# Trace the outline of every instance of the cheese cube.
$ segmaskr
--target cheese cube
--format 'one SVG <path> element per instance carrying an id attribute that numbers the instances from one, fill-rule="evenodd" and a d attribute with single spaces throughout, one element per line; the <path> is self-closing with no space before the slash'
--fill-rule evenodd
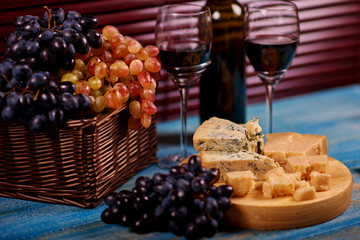
<path id="1" fill-rule="evenodd" d="M 273 174 L 280 176 L 281 176 L 285 175 L 285 171 L 283 167 L 279 167 L 271 169 L 265 173 L 264 178 L 266 181 L 270 175 Z"/>
<path id="2" fill-rule="evenodd" d="M 276 161 L 283 167 L 286 163 L 287 158 L 295 156 L 302 156 L 323 155 L 328 153 L 326 136 L 293 133 L 289 132 L 283 133 L 275 133 L 266 135 L 266 141 L 264 149 L 264 155 L 268 156 Z"/>
<path id="3" fill-rule="evenodd" d="M 262 189 L 263 193 L 266 198 L 271 198 L 288 195 L 292 195 L 293 194 L 295 190 L 295 186 L 294 182 L 287 177 L 285 176 L 280 176 L 273 174 L 268 177 L 268 179 L 263 183 L 263 187 Z"/>
<path id="4" fill-rule="evenodd" d="M 301 173 L 299 172 L 295 172 L 297 173 L 286 173 L 284 176 L 288 178 L 290 180 L 295 184 L 296 184 L 296 183 L 301 181 Z"/>
<path id="5" fill-rule="evenodd" d="M 261 128 L 256 120 L 252 120 L 247 123 L 243 125 L 237 124 L 228 120 L 215 117 L 213 117 L 208 120 L 204 122 L 200 125 L 196 131 L 193 136 L 193 143 L 195 150 L 200 151 L 220 151 L 237 152 L 241 150 L 246 150 L 261 153 L 263 148 L 263 136 L 261 132 Z M 250 130 L 249 132 L 248 127 Z"/>
<path id="6" fill-rule="evenodd" d="M 296 157 L 291 157 L 287 158 L 287 162 L 285 166 L 286 171 L 290 173 L 294 173 L 298 172 L 301 173 L 301 177 L 302 179 L 306 179 L 310 165 L 309 161 L 306 156 L 294 156 Z"/>
<path id="7" fill-rule="evenodd" d="M 262 155 L 253 152 L 245 151 L 233 152 L 211 151 L 200 151 L 200 158 L 203 166 L 207 169 L 216 168 L 220 169 L 220 181 L 224 181 L 224 174 L 228 172 L 238 171 L 242 171 L 251 170 L 255 175 L 257 180 L 264 180 L 265 173 L 271 169 L 279 167 L 279 166 L 274 160 Z"/>
<path id="8" fill-rule="evenodd" d="M 299 188 L 294 192 L 293 197 L 295 201 L 301 201 L 308 200 L 312 200 L 316 198 L 316 194 L 315 189 L 314 187 L 301 187 L 303 188 Z"/>
<path id="9" fill-rule="evenodd" d="M 310 170 L 307 172 L 315 171 L 321 173 L 327 174 L 329 172 L 328 167 L 328 161 L 329 157 L 326 155 L 316 155 L 314 156 L 309 156 L 307 157 L 309 161 L 310 165 Z"/>
<path id="10" fill-rule="evenodd" d="M 234 190 L 233 196 L 240 197 L 245 195 L 250 191 L 255 188 L 255 183 L 254 179 L 255 177 L 253 173 L 249 170 L 245 171 L 240 171 L 230 172 L 226 173 L 225 177 L 226 181 L 226 184 L 232 186 Z"/>
<path id="11" fill-rule="evenodd" d="M 302 180 L 303 181 L 297 181 L 295 184 L 295 190 L 301 188 L 305 188 L 310 187 L 310 183 L 306 181 Z"/>
<path id="12" fill-rule="evenodd" d="M 312 171 L 310 175 L 310 182 L 311 186 L 314 186 L 316 191 L 326 191 L 330 189 L 331 188 L 330 183 L 330 176 L 329 174 L 325 174 L 314 171 Z"/>

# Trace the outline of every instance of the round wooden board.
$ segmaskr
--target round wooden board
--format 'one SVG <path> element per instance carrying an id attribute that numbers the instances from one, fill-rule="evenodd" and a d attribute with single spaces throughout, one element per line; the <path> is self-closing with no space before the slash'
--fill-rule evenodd
<path id="1" fill-rule="evenodd" d="M 270 199 L 264 197 L 260 187 L 256 188 L 243 197 L 237 198 L 231 198 L 232 206 L 225 214 L 225 222 L 230 225 L 242 228 L 268 230 L 299 228 L 314 225 L 328 221 L 335 218 L 343 213 L 348 207 L 350 203 L 352 195 L 352 176 L 349 170 L 344 164 L 333 158 L 329 158 L 329 169 L 331 177 L 331 190 L 316 193 L 317 198 L 313 200 L 309 200 L 297 202 L 290 196 L 279 197 Z"/>

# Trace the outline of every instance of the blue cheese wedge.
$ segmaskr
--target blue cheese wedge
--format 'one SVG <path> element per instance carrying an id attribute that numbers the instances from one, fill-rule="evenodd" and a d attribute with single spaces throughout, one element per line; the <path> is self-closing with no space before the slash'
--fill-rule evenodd
<path id="1" fill-rule="evenodd" d="M 193 138 L 193 142 L 195 150 L 200 151 L 217 151 L 236 152 L 244 150 L 261 153 L 263 149 L 263 140 L 262 129 L 258 123 L 258 119 L 254 119 L 250 121 L 245 124 L 237 124 L 228 120 L 215 117 L 213 117 L 201 124 L 194 134 Z"/>
<path id="2" fill-rule="evenodd" d="M 254 152 L 247 151 L 241 150 L 243 151 L 235 152 L 213 151 L 201 151 L 200 156 L 203 166 L 207 169 L 216 168 L 220 169 L 220 181 L 224 181 L 226 173 L 236 171 L 242 171 L 251 170 L 254 174 L 257 180 L 264 180 L 264 176 L 266 172 L 272 169 L 279 167 L 279 164 L 272 159 Z"/>

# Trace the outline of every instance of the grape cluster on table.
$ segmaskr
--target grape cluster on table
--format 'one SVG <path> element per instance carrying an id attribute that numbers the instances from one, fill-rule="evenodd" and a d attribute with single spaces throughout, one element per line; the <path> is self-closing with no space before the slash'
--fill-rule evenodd
<path id="1" fill-rule="evenodd" d="M 124 190 L 112 193 L 106 196 L 104 201 L 109 207 L 102 212 L 101 218 L 105 223 L 112 224 L 120 224 L 131 229 L 137 233 L 145 233 L 153 231 L 170 231 L 179 236 L 184 236 L 188 239 L 195 239 L 203 237 L 210 237 L 214 236 L 224 216 L 224 212 L 229 209 L 231 205 L 230 198 L 233 192 L 233 187 L 226 185 L 222 185 L 217 187 L 213 184 L 219 179 L 219 170 L 214 168 L 208 170 L 203 167 L 198 156 L 194 155 L 189 158 L 188 163 L 177 166 L 171 167 L 168 173 L 155 173 L 152 177 L 142 176 L 136 179 L 135 186 L 132 191 Z"/>
<path id="2" fill-rule="evenodd" d="M 7 36 L 6 40 L 7 48 L 4 61 L 0 63 L 0 107 L 2 119 L 7 122 L 17 120 L 28 122 L 31 132 L 41 132 L 47 125 L 59 125 L 64 123 L 68 117 L 73 117 L 78 111 L 88 111 L 91 107 L 91 100 L 84 94 L 75 94 L 76 85 L 69 83 L 60 83 L 55 80 L 59 69 L 72 70 L 75 66 L 76 53 L 84 54 L 89 52 L 90 47 L 95 48 L 100 48 L 102 44 L 101 35 L 94 29 L 99 21 L 93 16 L 83 16 L 75 11 L 64 12 L 61 8 L 47 9 L 43 18 L 36 16 L 29 15 L 16 17 L 13 23 L 14 31 Z"/>

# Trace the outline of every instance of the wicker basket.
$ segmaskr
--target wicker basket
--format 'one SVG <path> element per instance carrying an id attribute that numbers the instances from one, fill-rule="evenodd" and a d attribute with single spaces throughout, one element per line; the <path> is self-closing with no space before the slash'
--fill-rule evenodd
<path id="1" fill-rule="evenodd" d="M 91 119 L 81 120 L 70 120 L 64 127 L 50 129 L 42 133 L 30 133 L 27 126 L 17 123 L 7 123 L 0 121 L 0 196 L 52 203 L 72 205 L 87 208 L 92 208 L 99 204 L 108 193 L 113 191 L 130 177 L 140 170 L 157 161 L 156 156 L 157 145 L 155 124 L 153 123 L 148 129 L 140 128 L 136 131 L 128 131 L 127 126 L 128 112 L 125 106 L 121 109 L 102 113 Z"/>

